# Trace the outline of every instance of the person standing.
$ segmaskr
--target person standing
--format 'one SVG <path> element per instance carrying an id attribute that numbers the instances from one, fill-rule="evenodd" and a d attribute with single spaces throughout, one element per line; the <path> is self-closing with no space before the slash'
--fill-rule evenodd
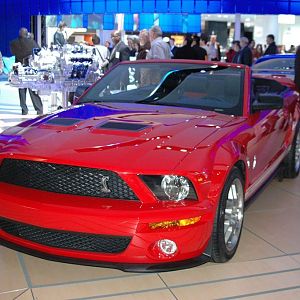
<path id="1" fill-rule="evenodd" d="M 263 55 L 263 49 L 262 44 L 257 44 L 257 45 L 253 52 L 253 60 L 255 61 Z"/>
<path id="2" fill-rule="evenodd" d="M 10 48 L 11 52 L 15 57 L 15 62 L 20 63 L 24 66 L 29 66 L 29 58 L 32 54 L 33 48 L 40 48 L 38 44 L 32 39 L 28 37 L 28 30 L 25 28 L 21 28 L 19 31 L 19 37 L 16 39 L 10 42 Z M 39 115 L 43 114 L 43 105 L 40 96 L 35 92 L 30 89 L 28 89 L 34 108 Z M 26 94 L 27 88 L 19 88 L 19 94 L 20 104 L 22 111 L 22 115 L 28 115 L 28 108 L 26 104 Z"/>
<path id="3" fill-rule="evenodd" d="M 268 46 L 264 53 L 264 55 L 278 54 L 278 50 L 277 46 L 275 42 L 275 38 L 273 34 L 269 34 L 268 36 L 267 34 L 266 42 Z"/>
<path id="4" fill-rule="evenodd" d="M 239 54 L 241 50 L 240 41 L 235 41 L 235 43 L 233 45 L 233 49 L 235 53 L 235 55 L 233 57 L 231 62 L 234 63 L 238 63 L 239 55 Z"/>
<path id="5" fill-rule="evenodd" d="M 235 40 L 233 41 L 232 41 L 230 49 L 226 52 L 226 62 L 231 63 L 233 62 L 233 59 L 240 50 L 240 46 L 237 53 L 236 51 L 235 48 L 236 50 L 235 44 L 239 44 L 240 42 L 236 40 Z"/>
<path id="6" fill-rule="evenodd" d="M 156 25 L 155 25 L 150 28 L 149 33 L 149 34 L 151 45 L 150 51 L 147 54 L 146 59 L 171 59 L 171 53 L 169 45 L 165 42 L 163 41 L 162 36 L 162 31 L 160 27 Z"/>
<path id="7" fill-rule="evenodd" d="M 208 35 L 205 33 L 201 33 L 200 36 L 200 43 L 199 43 L 201 48 L 203 48 L 206 52 L 207 53 L 206 58 L 205 60 L 209 60 L 209 49 L 207 45 L 208 43 Z"/>
<path id="8" fill-rule="evenodd" d="M 129 61 L 130 57 L 130 50 L 128 46 L 121 40 L 121 31 L 117 30 L 115 31 L 113 31 L 111 35 L 111 38 L 115 46 L 114 47 L 112 50 L 110 55 L 108 68 L 110 69 L 111 68 L 118 63 L 124 61 Z"/>
<path id="9" fill-rule="evenodd" d="M 147 54 L 149 51 L 151 47 L 150 41 L 149 34 L 148 30 L 144 29 L 145 30 L 141 30 L 139 34 L 140 47 L 137 56 L 137 60 L 141 60 L 146 59 Z"/>
<path id="10" fill-rule="evenodd" d="M 102 45 L 100 45 L 100 40 L 99 36 L 95 35 L 92 37 L 92 41 L 94 45 L 94 53 L 99 66 L 99 70 L 104 72 L 108 69 L 107 68 L 109 61 L 110 54 L 108 48 Z"/>
<path id="11" fill-rule="evenodd" d="M 58 25 L 58 28 L 54 35 L 54 45 L 59 45 L 57 46 L 63 47 L 66 43 L 66 33 L 65 29 L 67 26 L 65 22 L 64 21 L 60 21 Z"/>
<path id="12" fill-rule="evenodd" d="M 196 35 L 192 37 L 194 38 L 193 39 L 192 48 L 194 49 L 196 53 L 196 59 L 201 60 L 207 60 L 207 52 L 204 48 L 200 46 L 200 37 Z"/>
<path id="13" fill-rule="evenodd" d="M 111 54 L 112 49 L 110 41 L 106 40 L 104 44 L 104 45 L 109 51 Z"/>
<path id="14" fill-rule="evenodd" d="M 294 81 L 296 86 L 297 91 L 300 92 L 300 46 L 298 46 L 296 51 L 295 66 L 295 77 Z"/>
<path id="15" fill-rule="evenodd" d="M 217 37 L 216 35 L 211 35 L 210 40 L 210 42 L 208 44 L 208 52 L 207 50 L 208 56 L 208 60 L 213 61 L 220 61 L 221 59 L 221 55 L 220 46 L 218 42 L 217 41 Z"/>
<path id="16" fill-rule="evenodd" d="M 136 37 L 134 36 L 128 36 L 127 39 L 127 43 L 130 50 L 130 57 L 136 57 L 136 54 L 137 50 L 135 46 L 136 41 L 135 43 Z"/>
<path id="17" fill-rule="evenodd" d="M 195 49 L 191 47 L 193 40 L 190 36 L 185 36 L 184 42 L 182 47 L 178 48 L 174 56 L 174 59 L 189 59 L 194 60 L 198 59 L 197 53 L 196 53 Z"/>
<path id="18" fill-rule="evenodd" d="M 250 66 L 252 65 L 253 57 L 252 52 L 249 46 L 248 47 L 249 41 L 247 37 L 243 37 L 240 39 L 240 43 L 241 49 L 238 53 L 237 62 L 238 64 L 242 64 Z"/>

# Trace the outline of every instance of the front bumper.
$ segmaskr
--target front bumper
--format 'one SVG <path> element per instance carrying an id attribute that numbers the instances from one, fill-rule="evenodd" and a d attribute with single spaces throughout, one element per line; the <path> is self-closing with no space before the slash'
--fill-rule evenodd
<path id="1" fill-rule="evenodd" d="M 157 271 L 172 270 L 198 265 L 209 260 L 209 256 L 203 254 L 209 243 L 212 228 L 213 208 L 209 206 L 201 205 L 197 202 L 192 202 L 182 205 L 150 204 L 144 205 L 138 202 L 94 198 L 60 194 L 35 190 L 3 183 L 0 183 L 0 218 L 52 231 L 95 235 L 99 234 L 109 236 L 130 237 L 131 241 L 126 249 L 119 253 L 108 253 L 66 249 L 62 247 L 54 247 L 14 235 L 9 234 L 3 230 L 0 230 L 0 243 L 5 246 L 36 256 L 52 260 L 65 262 L 116 268 L 123 270 L 151 272 Z M 190 218 L 201 215 L 200 221 L 196 224 L 181 228 L 157 229 L 151 230 L 148 225 L 152 222 Z M 163 255 L 157 251 L 157 240 L 168 239 L 175 241 L 179 250 L 172 256 Z"/>
<path id="2" fill-rule="evenodd" d="M 147 264 L 113 263 L 108 262 L 87 260 L 78 258 L 75 259 L 73 258 L 47 254 L 47 253 L 37 251 L 9 242 L 0 238 L 0 244 L 6 247 L 29 255 L 48 260 L 65 263 L 84 265 L 89 266 L 118 269 L 127 272 L 141 272 L 145 273 L 158 272 L 162 272 L 173 271 L 182 269 L 195 267 L 208 262 L 212 260 L 208 254 L 202 254 L 201 256 L 189 259 L 183 261 L 179 261 L 164 263 Z"/>

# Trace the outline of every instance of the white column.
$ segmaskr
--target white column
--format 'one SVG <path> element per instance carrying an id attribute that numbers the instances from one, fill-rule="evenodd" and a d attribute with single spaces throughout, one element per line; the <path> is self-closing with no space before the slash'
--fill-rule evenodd
<path id="1" fill-rule="evenodd" d="M 240 40 L 241 36 L 241 14 L 235 14 L 235 25 L 234 36 L 234 40 Z"/>
<path id="2" fill-rule="evenodd" d="M 266 36 L 269 34 L 274 34 L 276 43 L 278 43 L 279 38 L 278 35 L 279 32 L 278 19 L 277 15 L 256 15 L 255 19 L 254 30 L 254 35 L 253 37 L 256 42 L 256 44 L 260 44 L 265 45 L 266 43 Z"/>
<path id="3" fill-rule="evenodd" d="M 37 43 L 41 46 L 41 41 L 42 43 L 41 36 L 41 31 L 42 27 L 41 22 L 41 15 L 37 15 L 36 20 L 37 20 L 36 27 L 36 39 Z"/>

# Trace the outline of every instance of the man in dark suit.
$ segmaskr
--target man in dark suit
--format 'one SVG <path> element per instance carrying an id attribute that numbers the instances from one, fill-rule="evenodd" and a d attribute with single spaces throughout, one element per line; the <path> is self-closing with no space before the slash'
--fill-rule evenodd
<path id="1" fill-rule="evenodd" d="M 29 66 L 29 58 L 32 53 L 33 48 L 40 48 L 38 44 L 32 39 L 28 35 L 28 30 L 25 28 L 21 28 L 19 31 L 19 36 L 16 40 L 11 41 L 10 46 L 11 53 L 16 56 L 15 61 L 16 63 L 20 63 L 24 66 Z M 30 94 L 31 99 L 35 110 L 36 110 L 39 115 L 43 113 L 43 107 L 42 102 L 38 94 L 30 89 L 28 89 Z M 26 88 L 20 88 L 19 91 L 20 106 L 21 106 L 23 116 L 28 114 L 28 108 L 26 104 Z"/>
<path id="2" fill-rule="evenodd" d="M 207 52 L 204 48 L 200 47 L 200 37 L 196 35 L 194 37 L 193 35 L 193 40 L 192 47 L 196 53 L 198 61 L 199 60 L 207 60 Z"/>
<path id="3" fill-rule="evenodd" d="M 278 49 L 276 44 L 275 42 L 275 38 L 273 34 L 269 34 L 266 39 L 267 44 L 268 46 L 265 52 L 264 51 L 264 55 L 278 54 L 276 53 L 278 53 Z"/>
<path id="4" fill-rule="evenodd" d="M 240 39 L 240 43 L 241 49 L 238 53 L 237 62 L 238 64 L 242 64 L 246 65 L 251 66 L 252 64 L 253 57 L 252 52 L 248 45 L 249 43 L 249 41 L 247 37 L 243 37 Z"/>
<path id="5" fill-rule="evenodd" d="M 113 31 L 111 35 L 111 38 L 115 46 L 111 52 L 109 60 L 109 64 L 108 67 L 109 69 L 118 63 L 124 61 L 128 61 L 130 56 L 130 51 L 129 47 L 125 45 L 125 44 L 121 39 L 121 31 L 117 30 L 115 31 Z"/>
<path id="6" fill-rule="evenodd" d="M 189 59 L 193 60 L 197 59 L 197 54 L 194 48 L 191 47 L 193 41 L 191 37 L 190 36 L 186 36 L 182 47 L 178 48 L 176 52 L 175 51 L 174 59 Z"/>

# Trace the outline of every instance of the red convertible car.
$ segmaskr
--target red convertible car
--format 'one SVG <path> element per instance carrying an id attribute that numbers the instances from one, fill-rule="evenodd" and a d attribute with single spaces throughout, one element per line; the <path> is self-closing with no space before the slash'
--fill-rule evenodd
<path id="1" fill-rule="evenodd" d="M 280 168 L 285 177 L 292 178 L 298 175 L 300 167 L 299 95 L 294 89 L 293 82 L 286 78 L 252 77 L 250 68 L 240 65 L 173 60 L 169 61 L 148 61 L 123 63 L 114 68 L 82 95 L 73 107 L 21 123 L 3 132 L 0 137 L 0 243 L 16 250 L 52 260 L 110 267 L 134 271 L 162 271 L 194 266 L 206 261 L 225 262 L 234 256 L 239 243 L 244 219 L 244 203 L 257 193 L 272 175 Z"/>

